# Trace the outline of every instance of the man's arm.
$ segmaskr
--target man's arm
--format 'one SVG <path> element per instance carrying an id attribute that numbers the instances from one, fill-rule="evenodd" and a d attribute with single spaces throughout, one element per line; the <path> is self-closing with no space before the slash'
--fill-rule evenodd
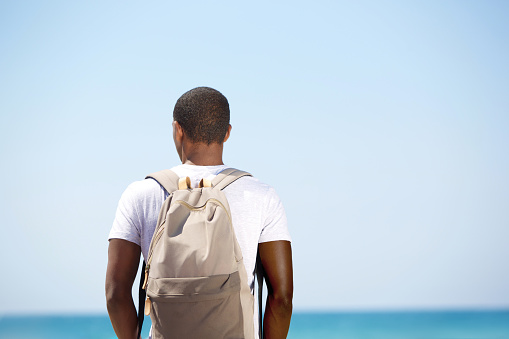
<path id="1" fill-rule="evenodd" d="M 137 244 L 121 239 L 111 239 L 109 242 L 108 255 L 108 262 L 105 287 L 108 313 L 115 332 L 119 339 L 137 339 L 138 326 L 136 309 L 133 301 L 131 292 L 138 268 L 141 249 Z"/>
<path id="2" fill-rule="evenodd" d="M 263 329 L 264 339 L 283 339 L 287 337 L 292 313 L 293 285 L 293 274 L 291 244 L 289 241 L 273 241 L 271 242 L 260 243 L 258 247 L 268 289 L 268 293 L 263 322 Z"/>

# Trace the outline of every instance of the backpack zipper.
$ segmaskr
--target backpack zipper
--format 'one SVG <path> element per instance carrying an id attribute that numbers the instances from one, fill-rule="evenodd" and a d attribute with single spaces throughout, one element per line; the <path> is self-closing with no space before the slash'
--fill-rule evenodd
<path id="1" fill-rule="evenodd" d="M 145 301 L 145 309 L 144 314 L 147 316 L 149 316 L 151 312 L 151 303 L 152 305 L 151 299 L 147 296 L 146 300 Z"/>
<path id="2" fill-rule="evenodd" d="M 204 205 L 197 207 L 192 206 L 186 202 L 182 200 L 178 200 L 174 202 L 183 205 L 189 209 L 193 211 L 197 211 L 205 209 L 206 206 L 208 202 L 214 202 L 224 209 L 224 211 L 227 212 L 227 209 L 219 200 L 212 198 L 206 201 Z M 229 213 L 226 213 L 228 217 L 230 224 L 231 225 L 232 225 L 232 221 L 231 217 Z"/>
<path id="3" fill-rule="evenodd" d="M 146 289 L 146 286 L 148 282 L 148 274 L 150 266 L 152 259 L 153 250 L 155 245 L 161 237 L 165 227 L 161 226 L 157 231 L 157 232 L 154 238 L 154 243 L 151 247 L 149 251 L 147 262 L 145 269 L 144 283 L 143 284 L 142 289 Z"/>
<path id="4" fill-rule="evenodd" d="M 166 227 L 162 226 L 157 230 L 157 232 L 153 240 L 153 244 L 150 248 L 148 255 L 147 266 L 150 265 L 152 258 L 152 256 L 155 245 L 158 241 L 162 235 L 163 232 L 165 228 Z M 163 225 L 165 221 L 163 221 L 162 225 Z"/>

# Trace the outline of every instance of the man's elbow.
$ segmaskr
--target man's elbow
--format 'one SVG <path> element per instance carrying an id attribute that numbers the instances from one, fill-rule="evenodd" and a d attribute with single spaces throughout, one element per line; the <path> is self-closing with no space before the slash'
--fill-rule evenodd
<path id="1" fill-rule="evenodd" d="M 118 308 L 131 298 L 131 290 L 127 291 L 125 288 L 121 288 L 112 284 L 107 283 L 105 289 L 106 303 L 108 311 L 114 310 Z"/>
<path id="2" fill-rule="evenodd" d="M 284 291 L 286 292 L 275 293 L 269 296 L 269 301 L 271 305 L 271 309 L 277 313 L 288 314 L 292 314 L 293 304 L 292 302 L 293 298 L 293 291 Z"/>

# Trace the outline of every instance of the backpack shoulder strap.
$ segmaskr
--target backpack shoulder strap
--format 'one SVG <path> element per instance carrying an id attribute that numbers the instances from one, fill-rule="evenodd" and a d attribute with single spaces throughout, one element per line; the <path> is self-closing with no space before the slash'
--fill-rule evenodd
<path id="1" fill-rule="evenodd" d="M 138 308 L 138 332 L 137 339 L 141 339 L 141 333 L 144 320 L 145 301 L 146 297 L 146 291 L 147 290 L 143 289 L 144 275 L 146 264 L 144 260 L 143 259 L 143 264 L 140 273 L 139 295 Z"/>
<path id="2" fill-rule="evenodd" d="M 242 171 L 232 168 L 227 168 L 218 174 L 212 181 L 212 187 L 216 187 L 222 190 L 229 185 L 238 179 L 245 176 L 252 176 L 250 173 Z"/>
<path id="3" fill-rule="evenodd" d="M 157 181 L 168 193 L 171 193 L 178 189 L 178 183 L 179 179 L 178 175 L 174 172 L 167 169 L 150 174 L 144 178 L 147 179 L 153 179 Z M 144 320 L 144 310 L 145 306 L 146 292 L 143 287 L 144 277 L 143 275 L 145 271 L 146 264 L 143 259 L 143 264 L 142 269 L 140 275 L 139 296 L 138 313 L 138 332 L 137 339 L 141 339 L 141 333 Z"/>
<path id="4" fill-rule="evenodd" d="M 258 285 L 258 322 L 259 326 L 258 330 L 259 334 L 259 338 L 263 338 L 263 311 L 262 306 L 263 308 L 263 290 L 264 272 L 259 253 L 257 253 L 257 258 L 256 262 L 255 271 L 256 278 Z"/>
<path id="5" fill-rule="evenodd" d="M 177 190 L 178 188 L 178 183 L 179 179 L 178 175 L 174 172 L 168 169 L 160 171 L 148 175 L 145 179 L 149 179 L 150 178 L 156 180 L 168 193 L 172 193 L 172 192 Z"/>

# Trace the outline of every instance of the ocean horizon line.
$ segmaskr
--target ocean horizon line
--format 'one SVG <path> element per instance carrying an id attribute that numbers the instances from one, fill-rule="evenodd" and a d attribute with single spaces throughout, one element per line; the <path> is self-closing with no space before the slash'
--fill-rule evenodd
<path id="1" fill-rule="evenodd" d="M 450 307 L 444 308 L 440 307 L 434 308 L 429 307 L 423 308 L 300 308 L 292 310 L 294 314 L 342 314 L 354 314 L 358 313 L 367 314 L 396 313 L 479 313 L 502 312 L 509 312 L 509 306 L 504 307 Z M 109 316 L 106 311 L 67 310 L 56 311 L 33 310 L 31 311 L 22 311 L 4 312 L 0 311 L 0 318 L 7 317 L 38 317 L 42 316 L 57 317 L 66 317 L 85 316 L 96 317 Z"/>

